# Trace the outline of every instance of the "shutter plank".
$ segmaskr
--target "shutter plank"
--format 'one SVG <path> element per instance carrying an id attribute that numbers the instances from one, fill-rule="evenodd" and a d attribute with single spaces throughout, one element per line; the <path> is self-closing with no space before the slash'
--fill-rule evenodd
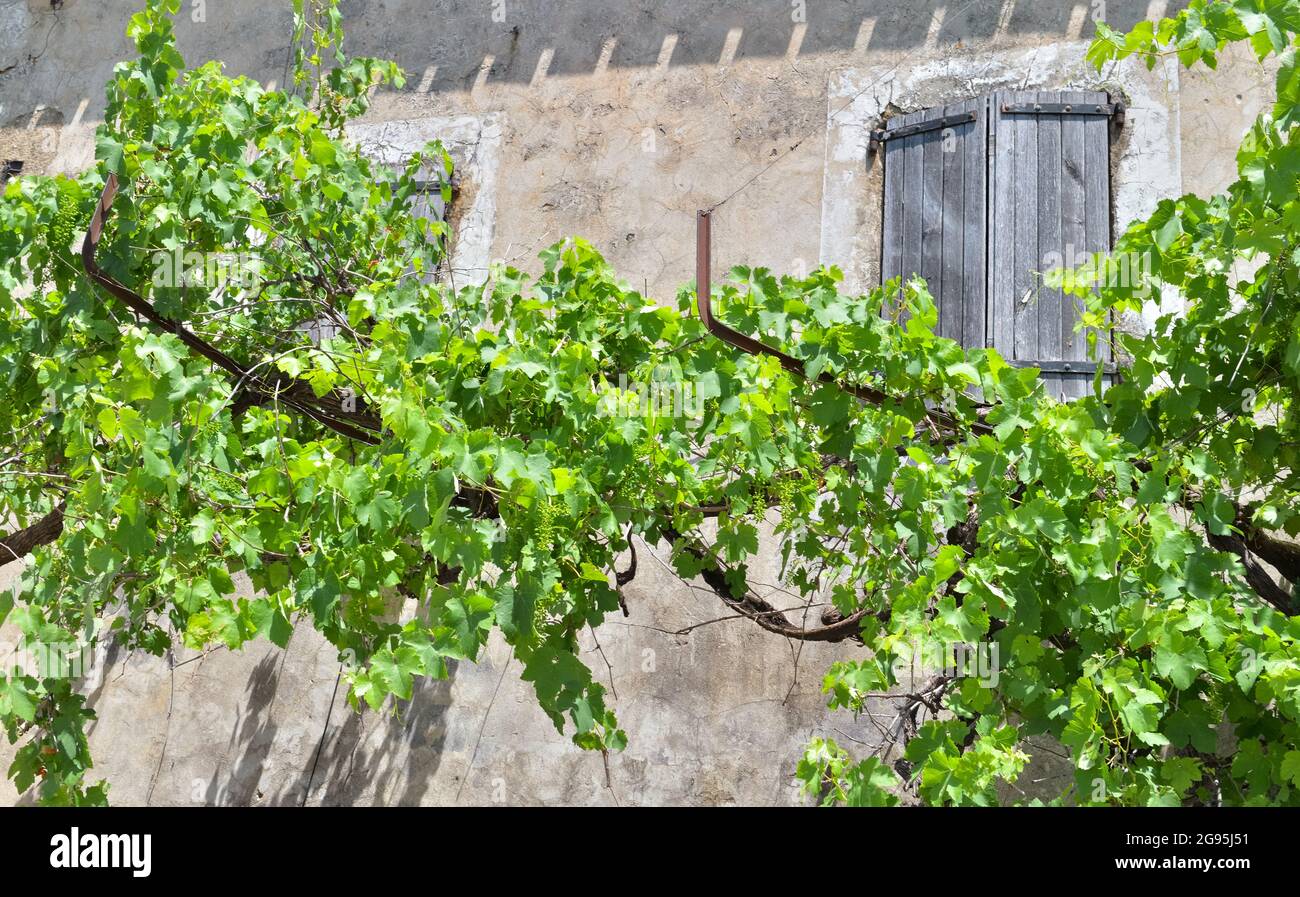
<path id="1" fill-rule="evenodd" d="M 967 289 L 964 280 L 965 229 L 963 220 L 965 193 L 965 142 L 972 139 L 973 125 L 953 127 L 950 139 L 940 139 L 942 159 L 942 227 L 943 237 L 941 261 L 942 288 L 940 293 L 938 331 L 941 336 L 960 341 L 963 335 L 964 307 Z M 971 103 L 966 102 L 947 107 L 944 114 L 954 114 L 972 109 Z"/>
<path id="2" fill-rule="evenodd" d="M 1082 116 L 1082 152 L 1084 163 L 1084 233 L 1081 253 L 1107 252 L 1111 246 L 1110 223 L 1110 197 L 1109 118 L 1102 116 Z M 1069 321 L 1071 329 L 1073 358 L 1089 359 L 1086 332 L 1072 332 L 1081 312 L 1081 303 L 1072 303 Z M 1096 360 L 1105 362 L 1111 359 L 1108 333 L 1097 334 L 1097 343 L 1094 361 L 1087 366 L 1092 369 Z M 1091 390 L 1092 374 L 1074 376 L 1074 396 L 1086 395 Z M 1087 92 L 1079 95 L 1086 103 L 1109 102 L 1106 93 Z M 1112 378 L 1107 377 L 1104 382 L 1110 382 Z"/>
<path id="3" fill-rule="evenodd" d="M 986 234 L 987 137 L 989 104 L 987 99 L 969 101 L 967 108 L 978 112 L 978 119 L 967 128 L 967 134 L 962 143 L 964 172 L 963 179 L 963 308 L 961 333 L 957 338 L 968 348 L 987 346 L 985 258 L 987 253 Z"/>
<path id="4" fill-rule="evenodd" d="M 1064 257 L 1062 234 L 1062 123 L 1059 115 L 1038 116 L 1038 239 L 1040 254 L 1036 270 L 1041 274 L 1059 265 Z M 1038 360 L 1062 360 L 1062 290 L 1049 287 L 1040 280 L 1037 293 Z M 1050 394 L 1062 397 L 1061 383 L 1062 375 L 1043 375 Z M 1061 94 L 1057 92 L 1039 93 L 1039 102 L 1062 102 Z"/>
<path id="5" fill-rule="evenodd" d="M 990 252 L 988 270 L 989 322 L 990 342 L 1004 357 L 1013 358 L 1015 342 L 1015 231 L 1014 156 L 1016 132 L 1000 111 L 1000 104 L 1010 98 L 1010 93 L 999 91 L 992 95 L 990 105 L 991 131 L 994 141 L 993 162 L 989 185 L 991 199 L 988 218 Z"/>
<path id="6" fill-rule="evenodd" d="M 882 284 L 900 275 L 902 270 L 903 238 L 903 207 L 906 176 L 905 153 L 900 141 L 889 141 L 884 143 L 882 157 L 884 169 L 884 200 L 882 214 L 882 243 L 881 280 Z"/>
<path id="7" fill-rule="evenodd" d="M 1016 136 L 1012 161 L 1014 167 L 1013 196 L 1014 246 L 1013 295 L 1014 303 L 1012 357 L 1020 361 L 1039 358 L 1035 270 L 1039 268 L 1038 203 L 1037 116 L 1013 115 L 1003 119 Z M 1011 102 L 1033 102 L 1037 94 L 1017 91 L 1011 94 Z"/>
<path id="8" fill-rule="evenodd" d="M 903 145 L 906 185 L 903 202 L 903 230 L 902 273 L 905 281 L 913 274 L 921 271 L 921 253 L 923 198 L 922 186 L 924 171 L 924 133 L 910 137 L 898 138 Z M 913 113 L 903 118 L 900 124 L 912 124 L 922 120 L 925 113 Z"/>
<path id="9" fill-rule="evenodd" d="M 940 318 L 943 318 L 941 299 L 943 295 L 942 274 L 942 262 L 944 250 L 944 207 L 945 155 L 943 151 L 943 129 L 937 129 L 918 135 L 923 146 L 922 206 L 921 223 L 920 272 L 940 308 Z M 944 113 L 943 109 L 932 110 L 926 117 L 941 117 Z"/>
<path id="10" fill-rule="evenodd" d="M 1077 263 L 1088 250 L 1087 228 L 1086 127 L 1088 117 L 1081 115 L 1062 115 L 1063 162 L 1062 205 L 1062 241 L 1066 251 L 1066 264 Z M 1087 356 L 1086 340 L 1084 334 L 1074 328 L 1081 312 L 1081 300 L 1076 297 L 1065 297 L 1063 304 L 1061 325 L 1062 341 L 1062 360 L 1085 360 Z M 1069 398 L 1081 397 L 1085 392 L 1087 386 L 1079 382 L 1079 378 L 1069 378 L 1066 382 L 1066 393 Z M 1085 102 L 1090 95 L 1082 92 L 1065 92 L 1062 97 L 1067 102 Z"/>
<path id="11" fill-rule="evenodd" d="M 1087 116 L 1084 123 L 1085 147 L 1086 248 L 1088 252 L 1107 252 L 1112 248 L 1110 214 L 1110 184 L 1109 121 L 1107 117 Z M 1108 334 L 1099 334 L 1097 357 L 1105 361 L 1111 358 Z M 1089 99 L 1107 97 L 1104 93 L 1087 94 Z"/>
<path id="12" fill-rule="evenodd" d="M 1085 157 L 1085 116 L 1077 115 L 1062 116 L 1062 240 L 1066 253 L 1065 264 L 1076 264 L 1087 251 Z M 1086 359 L 1086 348 L 1081 334 L 1074 331 L 1074 325 L 1078 318 L 1078 298 L 1068 296 L 1062 316 L 1062 359 Z M 1062 94 L 1064 102 L 1083 102 L 1088 95 L 1081 92 L 1066 92 Z"/>

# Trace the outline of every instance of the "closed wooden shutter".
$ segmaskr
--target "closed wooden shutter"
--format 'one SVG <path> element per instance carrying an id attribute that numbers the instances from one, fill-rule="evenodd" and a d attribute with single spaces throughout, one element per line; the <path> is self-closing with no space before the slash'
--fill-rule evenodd
<path id="1" fill-rule="evenodd" d="M 984 345 L 986 328 L 985 245 L 986 145 L 985 100 L 973 100 L 890 119 L 884 133 L 885 213 L 883 219 L 882 279 L 919 274 L 925 278 L 938 308 L 938 334 L 971 345 Z"/>
<path id="2" fill-rule="evenodd" d="M 412 200 L 412 212 L 415 217 L 427 220 L 431 223 L 447 221 L 447 205 L 442 196 L 442 184 L 449 174 L 440 161 L 424 166 L 417 179 L 420 192 Z M 421 278 L 421 282 L 434 283 L 441 279 L 440 271 L 425 271 Z M 450 260 L 446 259 L 443 264 L 450 265 Z"/>
<path id="3" fill-rule="evenodd" d="M 441 188 L 441 182 L 434 180 L 418 181 L 420 191 L 417 197 L 413 200 L 412 211 L 415 216 L 433 221 L 445 221 L 446 204 L 442 197 Z"/>
<path id="4" fill-rule="evenodd" d="M 1086 254 L 1110 249 L 1109 123 L 1114 106 L 1105 92 L 1002 92 L 978 99 L 892 118 L 876 136 L 884 148 L 884 192 L 882 281 L 919 274 L 926 279 L 939 310 L 938 333 L 970 347 L 993 346 L 1014 365 L 1040 367 L 1048 392 L 1061 399 L 1085 394 L 1097 364 L 1089 359 L 1085 335 L 1073 330 L 1081 315 L 1078 301 L 1044 285 L 1040 274 L 1056 266 L 1080 264 Z M 1099 338 L 1097 357 L 1112 371 L 1109 342 Z"/>
<path id="5" fill-rule="evenodd" d="M 990 99 L 991 162 L 990 166 L 989 269 L 990 344 L 1017 365 L 1040 367 L 1048 392 L 1061 399 L 1085 395 L 1097 364 L 1089 360 L 1086 336 L 1074 330 L 1080 316 L 1079 300 L 1043 285 L 1041 274 L 1057 265 L 1078 263 L 1086 253 L 1110 250 L 1109 96 L 1095 92 L 1006 92 L 995 93 Z M 1108 364 L 1111 359 L 1108 339 L 1099 338 L 1096 359 Z"/>

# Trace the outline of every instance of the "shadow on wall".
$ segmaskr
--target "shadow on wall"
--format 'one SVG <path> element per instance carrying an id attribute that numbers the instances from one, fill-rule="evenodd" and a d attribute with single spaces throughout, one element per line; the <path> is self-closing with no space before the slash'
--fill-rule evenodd
<path id="1" fill-rule="evenodd" d="M 704 4 L 691 0 L 590 0 L 560 4 L 544 0 L 452 0 L 431 11 L 424 0 L 343 0 L 341 5 L 355 49 L 381 53 L 401 64 L 424 90 L 454 91 L 494 83 L 530 84 L 542 76 L 585 75 L 603 68 L 669 67 L 714 64 L 751 59 L 859 51 L 884 53 L 982 42 L 998 36 L 1045 34 L 1076 38 L 1092 36 L 1094 14 L 1122 30 L 1151 15 L 1172 14 L 1186 5 L 1186 0 L 901 0 L 722 0 Z"/>
<path id="2" fill-rule="evenodd" d="M 755 59 L 806 58 L 825 53 L 895 54 L 1043 35 L 1055 40 L 1091 37 L 1097 17 L 1122 30 L 1148 17 L 1171 14 L 1186 6 L 1187 0 L 735 0 L 577 0 L 341 0 L 349 53 L 394 59 L 407 71 L 410 92 L 456 92 L 493 84 L 528 86 L 548 77 L 591 74 L 603 70 L 724 64 Z M 92 120 L 103 114 L 103 86 L 115 61 L 135 53 L 122 31 L 143 0 L 67 0 L 57 9 L 40 0 L 17 0 L 18 20 L 0 19 L 0 122 L 26 125 L 34 107 L 65 105 Z M 176 26 L 179 47 L 190 66 L 220 58 L 229 72 L 283 84 L 287 74 L 290 9 L 288 0 L 229 0 L 199 5 L 183 2 Z"/>
<path id="3" fill-rule="evenodd" d="M 245 695 L 224 756 L 236 758 L 232 767 L 214 776 L 204 799 L 207 805 L 244 806 L 356 805 L 369 799 L 377 805 L 419 805 L 441 761 L 446 732 L 446 713 L 451 703 L 451 689 L 456 676 L 456 662 L 448 662 L 448 678 L 442 680 L 416 679 L 411 701 L 399 703 L 394 716 L 386 705 L 378 714 L 367 709 L 359 714 L 346 704 L 345 683 L 336 691 L 327 721 L 307 723 L 309 738 L 293 744 L 295 757 L 281 756 L 287 744 L 277 738 L 278 731 L 273 708 L 287 652 L 271 652 L 258 664 L 246 683 Z M 268 764 L 288 769 L 296 759 L 298 767 L 287 782 L 267 782 L 265 772 Z"/>
<path id="4" fill-rule="evenodd" d="M 132 773 L 141 780 L 140 803 L 222 806 L 375 805 L 419 805 L 441 765 L 458 663 L 449 660 L 446 680 L 416 679 L 411 700 L 374 712 L 364 707 L 360 713 L 347 706 L 345 682 L 332 694 L 332 708 L 303 714 L 305 693 L 331 695 L 331 682 L 317 678 L 307 685 L 294 679 L 307 671 L 302 657 L 291 658 L 291 650 L 269 648 L 253 666 L 240 694 L 217 697 L 203 684 L 167 682 L 182 665 L 168 669 L 170 658 L 139 658 L 156 676 L 151 691 L 168 698 L 168 710 L 145 739 L 157 744 L 145 765 Z M 104 696 L 127 672 L 132 654 L 114 641 L 97 662 L 105 673 L 84 690 L 89 705 L 105 713 Z M 20 796 L 17 805 L 36 805 L 37 788 Z M 91 721 L 87 731 L 93 735 L 99 721 Z"/>
<path id="5" fill-rule="evenodd" d="M 261 798 L 260 784 L 264 767 L 274 745 L 277 728 L 271 715 L 288 651 L 269 652 L 255 667 L 245 685 L 243 701 L 238 705 L 236 722 L 223 756 L 236 758 L 230 769 L 212 779 L 205 795 L 205 803 L 212 805 L 228 805 L 247 806 Z"/>
<path id="6" fill-rule="evenodd" d="M 358 714 L 346 704 L 341 686 L 319 761 L 315 763 L 315 744 L 305 758 L 307 765 L 299 777 L 269 802 L 280 805 L 300 805 L 306 792 L 309 804 L 325 806 L 352 806 L 367 802 L 377 806 L 420 806 L 441 763 L 447 732 L 446 714 L 452 702 L 451 692 L 457 673 L 457 661 L 447 661 L 448 677 L 440 680 L 416 679 L 411 701 L 398 703 L 396 716 L 389 716 L 387 705 L 377 714 L 367 710 Z"/>

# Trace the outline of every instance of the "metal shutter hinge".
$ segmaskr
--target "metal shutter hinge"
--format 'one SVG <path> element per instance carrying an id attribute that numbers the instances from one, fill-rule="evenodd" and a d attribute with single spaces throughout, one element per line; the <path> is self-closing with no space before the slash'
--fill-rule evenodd
<path id="1" fill-rule="evenodd" d="M 1036 368 L 1045 373 L 1079 373 L 1094 374 L 1098 363 L 1085 360 L 1009 360 L 1010 364 L 1018 368 Z M 1114 374 L 1117 370 L 1117 366 L 1112 363 L 1101 363 L 1102 371 L 1106 374 Z"/>
<path id="2" fill-rule="evenodd" d="M 976 121 L 978 116 L 976 111 L 971 111 L 893 128 L 876 129 L 871 132 L 869 147 L 871 153 L 876 152 L 880 144 L 892 139 L 907 137 L 926 132 L 943 129 Z"/>
<path id="3" fill-rule="evenodd" d="M 1042 114 L 1046 115 L 1061 114 L 1090 115 L 1103 115 L 1110 116 L 1115 114 L 1117 108 L 1115 104 L 1075 103 L 1004 103 L 999 107 L 1004 114 Z"/>

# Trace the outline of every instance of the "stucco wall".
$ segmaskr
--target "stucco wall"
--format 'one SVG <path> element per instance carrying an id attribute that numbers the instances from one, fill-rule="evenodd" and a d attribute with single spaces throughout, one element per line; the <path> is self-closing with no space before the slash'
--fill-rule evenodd
<path id="1" fill-rule="evenodd" d="M 843 85 L 869 71 L 916 72 L 927 66 L 965 71 L 992 53 L 1034 69 L 1036 52 L 1055 58 L 1090 37 L 1093 3 L 1050 0 L 863 2 L 807 0 L 805 21 L 796 21 L 801 4 L 778 0 L 573 2 L 347 0 L 349 50 L 394 58 L 412 74 L 406 91 L 379 96 L 366 124 L 384 133 L 385 122 L 470 121 L 471 149 L 489 131 L 492 205 L 474 250 L 532 268 L 541 248 L 571 233 L 592 239 L 629 282 L 665 300 L 694 275 L 694 212 L 749 184 L 715 215 L 716 264 L 760 264 L 782 271 L 812 268 L 836 239 L 864 240 L 856 222 L 834 234 L 825 225 L 830 166 L 856 163 L 828 155 L 828 112 Z M 604 768 L 600 757 L 581 753 L 550 726 L 500 643 L 477 665 L 459 664 L 448 681 L 423 684 L 410 705 L 391 715 L 350 711 L 334 688 L 338 665 L 332 649 L 309 628 L 299 628 L 285 653 L 269 645 L 162 658 L 107 652 L 87 683 L 99 714 L 92 750 L 119 803 L 788 803 L 799 799 L 790 782 L 802 745 L 815 733 L 870 745 L 878 738 L 873 724 L 825 712 L 819 679 L 831 660 L 853 654 L 853 646 L 792 645 L 727 616 L 713 596 L 682 585 L 645 549 L 638 579 L 627 591 L 631 617 L 612 619 L 586 640 L 588 663 L 612 687 L 631 745 Z M 103 107 L 102 86 L 114 62 L 131 52 L 122 31 L 135 0 L 66 0 L 56 12 L 47 0 L 0 0 L 0 158 L 26 159 L 29 172 L 76 170 L 93 157 L 90 135 Z M 1183 160 L 1180 177 L 1162 171 L 1170 188 L 1208 192 L 1229 180 L 1234 141 L 1269 96 L 1269 72 L 1240 56 L 1212 74 L 1186 73 L 1165 84 L 1164 108 L 1183 110 L 1160 152 Z M 289 3 L 206 0 L 203 22 L 190 21 L 194 0 L 185 0 L 177 33 L 190 63 L 222 58 L 230 71 L 284 82 Z M 1108 0 L 1106 17 L 1119 28 L 1176 4 Z M 853 170 L 851 208 L 870 208 L 876 190 L 866 169 Z M 754 578 L 776 585 L 771 562 Z M 17 799 L 5 781 L 0 803 Z M 0 588 L 17 571 L 0 568 Z"/>

